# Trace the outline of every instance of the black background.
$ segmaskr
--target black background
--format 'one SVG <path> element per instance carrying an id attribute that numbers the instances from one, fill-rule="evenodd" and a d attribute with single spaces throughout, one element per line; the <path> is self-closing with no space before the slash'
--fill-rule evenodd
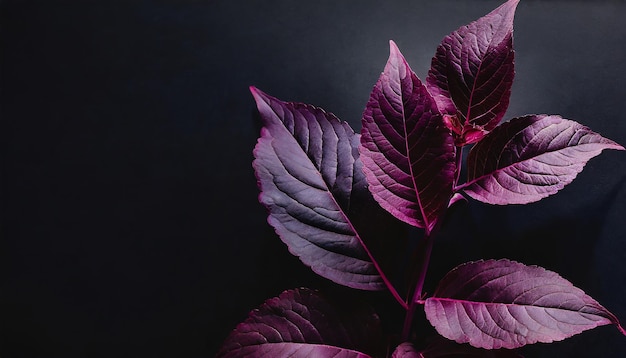
<path id="1" fill-rule="evenodd" d="M 212 357 L 228 334 L 255 306 L 286 289 L 302 286 L 341 291 L 293 258 L 266 222 L 266 213 L 257 200 L 258 191 L 251 165 L 253 149 L 260 127 L 249 85 L 285 100 L 314 104 L 338 115 L 359 131 L 361 115 L 371 89 L 387 59 L 390 39 L 395 41 L 419 77 L 425 78 L 435 48 L 444 35 L 498 7 L 499 1 L 183 1 L 2 1 L 1 6 L 1 221 L 0 273 L 1 357 Z M 577 285 L 626 322 L 626 152 L 607 151 L 591 160 L 576 180 L 557 195 L 526 206 L 494 207 L 472 201 L 456 209 L 435 245 L 426 289 L 431 292 L 438 278 L 454 266 L 469 259 L 505 257 L 555 270 Z M 520 1 L 515 20 L 516 77 L 507 118 L 530 113 L 562 114 L 622 144 L 626 144 L 626 44 L 626 3 L 614 1 Z M 537 344 L 523 350 L 528 357 L 626 357 L 626 340 L 613 326 L 599 327 L 553 345 Z M 384 323 L 395 329 L 396 304 L 385 296 L 356 293 L 380 306 Z"/>

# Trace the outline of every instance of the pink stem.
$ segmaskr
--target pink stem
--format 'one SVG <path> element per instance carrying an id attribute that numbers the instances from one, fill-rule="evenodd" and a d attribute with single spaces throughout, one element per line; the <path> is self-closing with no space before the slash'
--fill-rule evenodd
<path id="1" fill-rule="evenodd" d="M 408 309 L 408 305 L 400 295 L 391 282 L 384 273 L 382 269 L 370 251 L 358 234 L 357 236 L 362 246 L 366 252 L 368 256 L 372 261 L 376 269 L 381 277 L 387 288 L 388 288 L 392 295 L 396 300 L 404 309 Z"/>

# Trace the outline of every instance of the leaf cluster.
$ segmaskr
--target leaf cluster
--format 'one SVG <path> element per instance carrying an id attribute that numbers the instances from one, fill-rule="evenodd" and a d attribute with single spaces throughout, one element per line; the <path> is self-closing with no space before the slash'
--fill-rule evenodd
<path id="1" fill-rule="evenodd" d="M 446 35 L 437 48 L 426 81 L 419 80 L 394 42 L 390 40 L 390 56 L 369 97 L 358 133 L 332 114 L 312 105 L 279 100 L 255 87 L 250 88 L 264 125 L 255 148 L 253 165 L 260 190 L 259 201 L 268 209 L 268 222 L 293 254 L 318 274 L 338 284 L 360 290 L 387 290 L 407 312 L 398 345 L 386 347 L 378 316 L 369 308 L 353 302 L 333 302 L 318 291 L 303 288 L 290 290 L 265 302 L 230 333 L 217 357 L 266 356 L 405 357 L 483 356 L 506 357 L 518 356 L 514 350 L 530 343 L 559 341 L 598 326 L 612 324 L 626 335 L 617 318 L 592 298 L 553 271 L 505 259 L 468 262 L 455 267 L 439 283 L 433 294 L 427 298 L 422 291 L 433 241 L 449 208 L 459 201 L 471 199 L 492 205 L 529 204 L 554 194 L 573 181 L 586 163 L 606 149 L 625 150 L 622 146 L 575 121 L 548 114 L 531 114 L 505 120 L 514 77 L 513 22 L 518 0 L 509 0 L 483 17 Z M 380 222 L 383 214 L 425 231 L 417 248 L 411 281 L 405 293 L 398 289 L 385 271 L 371 246 L 391 240 L 371 231 L 372 223 Z M 419 347 L 413 339 L 414 315 L 420 308 L 441 337 Z M 461 166 L 466 165 L 467 177 L 461 179 Z M 465 163 L 463 150 L 469 150 Z"/>

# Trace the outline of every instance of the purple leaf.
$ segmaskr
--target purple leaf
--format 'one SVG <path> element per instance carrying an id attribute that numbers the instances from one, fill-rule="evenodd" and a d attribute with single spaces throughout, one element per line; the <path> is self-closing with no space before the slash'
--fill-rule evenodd
<path id="1" fill-rule="evenodd" d="M 247 319 L 236 327 L 226 339 L 215 358 L 256 357 L 322 357 L 365 358 L 371 356 L 361 352 L 376 353 L 379 348 L 381 334 L 378 316 L 365 306 L 344 302 L 332 302 L 313 290 L 302 288 L 283 292 L 280 296 L 268 300 L 255 310 L 251 311 Z"/>
<path id="2" fill-rule="evenodd" d="M 359 148 L 364 170 L 371 193 L 381 206 L 397 218 L 411 225 L 430 230 L 437 219 L 445 211 L 451 197 L 455 170 L 455 150 L 452 136 L 445 126 L 435 103 L 425 87 L 413 72 L 393 41 L 390 41 L 390 56 L 382 74 L 373 89 L 362 118 L 361 144 Z"/>
<path id="3" fill-rule="evenodd" d="M 473 147 L 468 156 L 468 182 L 461 186 L 470 197 L 483 202 L 493 204 L 523 204 L 537 201 L 555 193 L 574 180 L 577 175 L 589 160 L 605 149 L 625 150 L 622 146 L 593 132 L 588 128 L 576 122 L 553 115 L 532 115 L 513 119 L 502 124 Z"/>
<path id="4" fill-rule="evenodd" d="M 506 348 L 511 349 L 538 342 L 546 343 L 562 340 L 589 329 L 608 324 L 615 324 L 622 333 L 626 334 L 615 316 L 593 299 L 554 272 L 535 266 L 528 266 L 508 260 L 490 260 L 467 263 L 459 266 L 447 274 L 439 284 L 433 296 L 425 300 L 425 310 L 427 318 L 442 336 L 460 343 L 468 343 L 476 347 L 489 349 Z"/>
<path id="5" fill-rule="evenodd" d="M 427 81 L 428 88 L 438 104 L 441 111 L 446 114 L 446 124 L 455 133 L 458 146 L 479 141 L 487 132 L 491 130 L 501 121 L 508 106 L 514 74 L 513 23 L 516 8 L 519 0 L 510 0 L 483 17 L 451 33 L 442 40 L 432 61 Z"/>
<path id="6" fill-rule="evenodd" d="M 344 122 L 339 121 L 335 116 L 316 107 L 300 103 L 287 103 L 270 96 L 251 86 L 251 91 L 256 101 L 264 126 L 255 148 L 253 165 L 261 192 L 258 200 L 269 209 L 268 221 L 291 252 L 318 274 L 335 282 L 349 287 L 367 290 L 381 290 L 385 288 L 385 282 L 364 246 L 348 215 L 351 210 L 353 195 L 359 192 L 367 192 L 365 180 L 358 157 L 359 136 Z M 360 215 L 367 216 L 368 210 L 361 210 Z"/>

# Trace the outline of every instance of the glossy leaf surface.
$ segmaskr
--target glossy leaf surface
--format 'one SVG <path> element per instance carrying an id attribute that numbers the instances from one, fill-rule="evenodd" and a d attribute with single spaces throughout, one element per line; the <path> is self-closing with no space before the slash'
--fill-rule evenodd
<path id="1" fill-rule="evenodd" d="M 390 41 L 390 56 L 382 74 L 373 89 L 362 118 L 361 143 L 360 149 L 363 165 L 370 191 L 381 206 L 399 219 L 411 225 L 429 230 L 437 219 L 446 208 L 451 197 L 455 168 L 455 150 L 452 136 L 446 127 L 435 103 L 425 87 L 413 72 L 395 44 Z"/>
<path id="2" fill-rule="evenodd" d="M 464 185 L 466 193 L 476 200 L 492 204 L 523 204 L 537 201 L 555 193 L 573 181 L 589 160 L 598 155 L 605 149 L 624 150 L 623 146 L 603 137 L 577 122 L 565 119 L 555 115 L 531 115 L 524 117 L 516 118 L 502 124 L 472 148 L 468 156 L 468 182 Z"/>
<path id="3" fill-rule="evenodd" d="M 358 156 L 359 136 L 344 122 L 319 108 L 300 103 L 284 102 L 251 87 L 264 126 L 255 148 L 253 165 L 260 189 L 259 201 L 269 209 L 268 221 L 292 253 L 297 256 L 316 273 L 337 283 L 354 288 L 369 290 L 381 290 L 386 287 L 374 263 L 369 256 L 349 216 L 356 192 L 368 192 Z M 367 217 L 369 210 L 361 210 L 358 214 Z"/>
<path id="4" fill-rule="evenodd" d="M 447 114 L 446 123 L 455 134 L 457 144 L 462 145 L 479 141 L 486 133 L 494 128 L 502 119 L 508 106 L 514 75 L 513 20 L 518 0 L 510 0 L 483 17 L 465 26 L 461 27 L 444 38 L 436 51 L 427 80 L 428 87 L 443 113 Z"/>
<path id="5" fill-rule="evenodd" d="M 338 305 L 312 290 L 302 288 L 283 292 L 280 296 L 268 300 L 250 313 L 248 318 L 234 329 L 224 342 L 216 358 L 257 357 L 273 358 L 278 357 L 303 357 L 367 358 L 371 355 L 364 353 L 374 351 L 380 342 L 379 318 L 369 309 L 357 304 L 348 304 L 344 302 Z"/>
<path id="6" fill-rule="evenodd" d="M 468 263 L 459 266 L 447 274 L 439 284 L 433 296 L 425 300 L 425 310 L 427 318 L 442 336 L 460 343 L 467 343 L 476 347 L 489 349 L 506 348 L 511 349 L 538 342 L 546 343 L 562 340 L 589 329 L 604 325 L 615 324 L 622 333 L 626 334 L 615 316 L 588 295 L 554 272 L 535 266 L 527 266 L 510 260 L 489 260 Z"/>

